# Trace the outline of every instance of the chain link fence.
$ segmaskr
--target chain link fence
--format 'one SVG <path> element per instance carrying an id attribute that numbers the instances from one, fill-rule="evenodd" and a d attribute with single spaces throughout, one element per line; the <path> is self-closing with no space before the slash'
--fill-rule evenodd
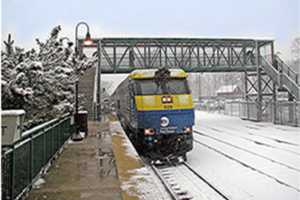
<path id="1" fill-rule="evenodd" d="M 22 195 L 22 194 L 28 190 L 39 176 L 38 176 L 52 160 L 68 138 L 70 137 L 72 132 L 71 127 L 71 116 L 67 116 L 63 118 L 53 120 L 42 125 L 24 132 L 22 138 L 11 145 L 2 145 L 2 155 L 1 159 L 2 163 L 2 200 L 6 200 L 19 199 Z"/>

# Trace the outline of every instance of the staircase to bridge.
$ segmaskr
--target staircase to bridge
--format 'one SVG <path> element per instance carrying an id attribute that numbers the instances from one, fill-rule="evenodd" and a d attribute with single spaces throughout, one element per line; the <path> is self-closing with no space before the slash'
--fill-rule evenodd
<path id="1" fill-rule="evenodd" d="M 79 82 L 78 88 L 79 100 L 79 107 L 80 105 L 83 109 L 88 111 L 88 119 L 93 121 L 95 113 L 94 112 L 93 98 L 94 94 L 94 90 L 95 84 L 94 85 L 95 79 L 96 67 L 93 67 L 89 69 L 80 77 Z"/>
<path id="2" fill-rule="evenodd" d="M 264 70 L 278 86 L 278 89 L 282 91 L 286 91 L 291 95 L 297 100 L 300 100 L 300 91 L 299 74 L 297 73 L 289 66 L 280 58 L 281 57 L 276 56 L 274 58 L 274 62 L 272 63 L 267 59 L 263 57 L 262 56 L 261 62 L 262 60 L 261 65 Z"/>

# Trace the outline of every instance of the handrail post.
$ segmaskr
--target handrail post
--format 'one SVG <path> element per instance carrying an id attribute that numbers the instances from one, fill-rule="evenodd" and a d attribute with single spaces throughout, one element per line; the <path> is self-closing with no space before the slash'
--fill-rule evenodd
<path id="1" fill-rule="evenodd" d="M 44 148 L 44 152 L 43 157 L 44 155 L 43 164 L 43 165 L 46 164 L 47 160 L 47 156 L 46 155 L 47 151 L 46 140 L 46 132 L 43 128 L 44 135 L 43 133 L 43 143 L 44 147 L 42 148 Z"/>
<path id="2" fill-rule="evenodd" d="M 15 182 L 14 184 L 15 180 L 15 148 L 13 144 L 12 151 L 11 170 L 11 186 L 10 191 L 11 189 L 10 193 L 11 199 L 14 199 L 14 186 Z"/>
<path id="3" fill-rule="evenodd" d="M 33 174 L 33 138 L 31 133 L 30 137 L 30 141 L 29 143 L 30 147 L 30 151 L 29 158 L 30 156 L 29 161 L 29 167 L 30 165 L 29 169 L 30 167 L 29 172 L 29 182 L 31 183 L 32 178 Z"/>

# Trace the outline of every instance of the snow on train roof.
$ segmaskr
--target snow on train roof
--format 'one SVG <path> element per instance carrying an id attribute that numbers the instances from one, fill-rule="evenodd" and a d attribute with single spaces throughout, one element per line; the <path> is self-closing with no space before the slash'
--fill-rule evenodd
<path id="1" fill-rule="evenodd" d="M 153 78 L 155 75 L 155 71 L 156 73 L 157 69 L 142 69 L 138 70 L 134 70 L 134 71 L 130 73 L 129 77 L 133 79 L 138 79 Z M 169 69 L 170 73 L 170 76 L 174 78 L 185 78 L 189 75 L 181 69 Z"/>

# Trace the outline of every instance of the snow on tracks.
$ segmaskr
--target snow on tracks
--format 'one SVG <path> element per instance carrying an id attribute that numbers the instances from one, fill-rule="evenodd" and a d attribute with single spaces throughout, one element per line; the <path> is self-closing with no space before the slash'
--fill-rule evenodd
<path id="1" fill-rule="evenodd" d="M 215 185 L 221 190 L 226 192 L 231 199 L 256 199 L 254 200 L 267 199 L 279 200 L 284 199 L 300 199 L 300 160 L 299 155 L 300 133 L 300 128 L 279 126 L 268 123 L 258 123 L 242 120 L 236 117 L 230 117 L 222 115 L 200 112 L 196 112 L 196 120 L 195 129 L 201 131 L 200 135 L 194 133 L 195 143 L 194 149 L 188 156 L 188 162 L 196 171 L 201 173 L 204 177 Z"/>
<path id="2" fill-rule="evenodd" d="M 171 197 L 175 200 L 190 199 L 213 200 L 229 200 L 229 198 L 221 191 L 192 168 L 188 163 L 184 162 L 173 166 L 157 166 L 151 165 L 151 167 L 157 176 L 158 176 L 169 192 Z"/>

